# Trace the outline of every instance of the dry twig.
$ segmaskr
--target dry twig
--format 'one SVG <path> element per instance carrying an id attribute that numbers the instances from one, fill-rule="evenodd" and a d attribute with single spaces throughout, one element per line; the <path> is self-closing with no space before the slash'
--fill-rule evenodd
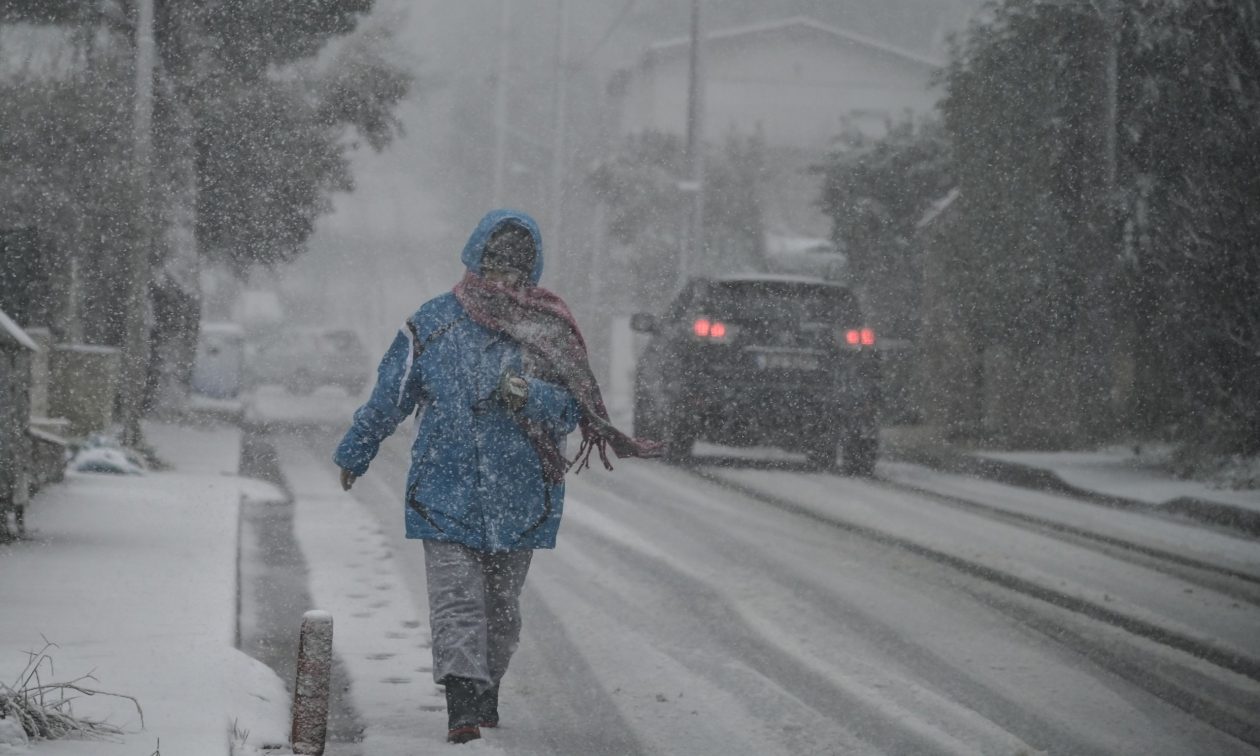
<path id="1" fill-rule="evenodd" d="M 139 701 L 131 696 L 99 690 L 84 686 L 85 681 L 97 681 L 91 673 L 69 681 L 44 683 L 40 670 L 47 665 L 49 675 L 56 673 L 50 650 L 58 646 L 44 638 L 44 646 L 39 652 L 28 652 L 28 662 L 12 686 L 0 682 L 0 717 L 13 718 L 22 726 L 28 737 L 35 739 L 57 739 L 73 734 L 83 737 L 100 737 L 124 734 L 122 729 L 110 723 L 75 716 L 72 709 L 73 702 L 83 696 L 101 695 L 130 700 L 136 708 L 143 729 L 143 713 Z"/>

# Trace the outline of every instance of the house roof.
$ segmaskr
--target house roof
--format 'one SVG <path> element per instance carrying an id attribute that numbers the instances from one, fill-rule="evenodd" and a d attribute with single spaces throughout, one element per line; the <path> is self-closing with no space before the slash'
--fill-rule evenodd
<path id="1" fill-rule="evenodd" d="M 897 58 L 920 65 L 936 68 L 943 67 L 944 61 L 909 51 L 867 36 L 825 24 L 805 16 L 795 16 L 779 20 L 718 30 L 705 34 L 704 44 L 717 43 L 793 29 L 803 29 L 823 34 L 838 40 L 864 47 Z M 664 53 L 671 53 L 679 49 L 686 49 L 690 43 L 690 37 L 679 37 L 656 42 L 648 47 L 645 58 Z"/>
<path id="2" fill-rule="evenodd" d="M 32 351 L 39 351 L 34 341 L 23 330 L 0 309 L 0 348 L 8 349 L 19 348 L 25 348 Z"/>

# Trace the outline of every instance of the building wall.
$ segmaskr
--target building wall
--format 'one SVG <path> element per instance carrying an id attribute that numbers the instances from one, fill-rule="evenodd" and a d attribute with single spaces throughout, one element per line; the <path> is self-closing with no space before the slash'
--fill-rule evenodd
<path id="1" fill-rule="evenodd" d="M 705 130 L 708 140 L 716 140 L 733 130 L 746 134 L 759 128 L 771 145 L 824 149 L 841 130 L 847 115 L 851 123 L 872 136 L 883 134 L 886 120 L 900 118 L 906 111 L 921 116 L 932 108 L 940 94 L 929 87 L 934 67 L 807 28 L 791 28 L 707 43 L 705 47 Z M 685 134 L 688 85 L 688 51 L 684 45 L 653 53 L 632 77 L 622 110 L 624 133 L 654 130 Z"/>

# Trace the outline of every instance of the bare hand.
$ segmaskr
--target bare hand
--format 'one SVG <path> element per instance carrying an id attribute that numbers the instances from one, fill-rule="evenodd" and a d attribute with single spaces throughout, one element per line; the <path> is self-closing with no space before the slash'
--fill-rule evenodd
<path id="1" fill-rule="evenodd" d="M 498 392 L 501 401 L 513 412 L 519 411 L 526 403 L 528 396 L 529 386 L 525 379 L 509 372 L 504 372 L 500 380 Z"/>
<path id="2" fill-rule="evenodd" d="M 340 481 L 343 491 L 349 491 L 357 479 L 357 476 L 348 470 L 342 468 L 340 471 Z"/>

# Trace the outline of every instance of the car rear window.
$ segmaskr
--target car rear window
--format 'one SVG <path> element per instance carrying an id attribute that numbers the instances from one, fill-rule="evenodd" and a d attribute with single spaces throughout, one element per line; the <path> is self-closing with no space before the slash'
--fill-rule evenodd
<path id="1" fill-rule="evenodd" d="M 860 311 L 851 292 L 842 287 L 798 282 L 768 281 L 725 281 L 708 283 L 698 301 L 707 315 L 735 322 L 817 322 L 841 325 L 855 325 L 861 322 Z"/>

